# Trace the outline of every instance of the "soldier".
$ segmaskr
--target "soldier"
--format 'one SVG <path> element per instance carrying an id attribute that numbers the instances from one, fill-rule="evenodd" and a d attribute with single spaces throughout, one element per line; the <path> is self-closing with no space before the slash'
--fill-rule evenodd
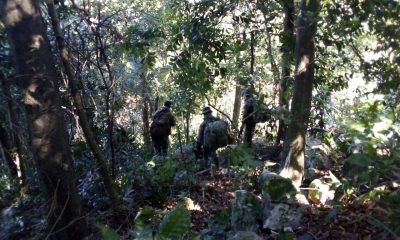
<path id="1" fill-rule="evenodd" d="M 252 145 L 252 140 L 254 133 L 256 124 L 255 115 L 255 111 L 253 98 L 251 97 L 250 93 L 246 93 L 245 95 L 244 102 L 244 106 L 242 118 L 242 125 L 240 129 L 239 136 L 240 136 L 243 130 L 243 128 L 245 129 L 244 138 L 244 143 L 249 147 L 253 146 Z"/>
<path id="2" fill-rule="evenodd" d="M 167 156 L 168 142 L 168 138 L 171 133 L 171 128 L 176 125 L 175 119 L 170 110 L 172 103 L 171 101 L 165 101 L 164 106 L 160 109 L 154 114 L 152 123 L 150 129 L 151 136 L 155 150 L 157 155 L 163 156 Z"/>
<path id="3" fill-rule="evenodd" d="M 214 150 L 204 146 L 204 133 L 206 128 L 209 123 L 220 120 L 219 118 L 213 116 L 211 108 L 207 106 L 202 109 L 202 113 L 204 117 L 199 129 L 197 140 L 196 155 L 198 155 L 202 154 L 204 161 L 205 167 L 209 166 L 208 165 L 208 159 L 211 155 L 212 156 L 218 168 L 219 163 L 216 154 L 216 150 Z"/>

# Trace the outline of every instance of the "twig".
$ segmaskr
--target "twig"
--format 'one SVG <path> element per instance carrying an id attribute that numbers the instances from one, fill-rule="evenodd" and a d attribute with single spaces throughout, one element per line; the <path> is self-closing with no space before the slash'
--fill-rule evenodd
<path id="1" fill-rule="evenodd" d="M 211 166 L 210 168 L 208 168 L 204 170 L 200 171 L 194 174 L 196 175 L 200 175 L 206 172 L 211 170 Z"/>
<path id="2" fill-rule="evenodd" d="M 228 119 L 230 123 L 232 123 L 232 119 L 226 114 L 215 106 L 216 105 L 211 104 L 211 102 L 208 97 L 205 97 L 207 101 L 208 105 L 215 109 L 216 111 L 223 115 Z"/>

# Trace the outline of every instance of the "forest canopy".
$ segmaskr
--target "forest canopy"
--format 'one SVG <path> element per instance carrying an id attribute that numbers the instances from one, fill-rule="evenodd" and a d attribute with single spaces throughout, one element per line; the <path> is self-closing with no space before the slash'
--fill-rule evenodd
<path id="1" fill-rule="evenodd" d="M 400 239 L 400 3 L 395 0 L 248 0 L 160 0 L 0 0 L 0 239 L 333 239 Z"/>

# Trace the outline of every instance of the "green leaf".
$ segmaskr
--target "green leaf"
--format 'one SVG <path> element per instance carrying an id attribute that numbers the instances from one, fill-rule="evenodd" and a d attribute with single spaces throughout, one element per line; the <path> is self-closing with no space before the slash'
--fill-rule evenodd
<path id="1" fill-rule="evenodd" d="M 292 232 L 284 232 L 280 234 L 279 237 L 280 240 L 292 240 L 296 239 L 294 233 Z"/>
<path id="2" fill-rule="evenodd" d="M 159 227 L 159 234 L 158 234 L 156 239 L 164 240 L 165 239 L 169 239 L 173 240 L 178 239 L 182 239 L 184 235 L 188 232 L 190 225 L 190 215 L 189 211 L 185 208 L 181 206 L 179 206 L 166 214 L 163 219 Z"/>
<path id="3" fill-rule="evenodd" d="M 96 227 L 100 229 L 100 231 L 101 235 L 104 240 L 117 240 L 121 239 L 121 238 L 115 230 L 107 227 L 103 225 L 99 224 L 97 224 Z"/>
<path id="4" fill-rule="evenodd" d="M 156 219 L 159 215 L 158 211 L 154 209 L 149 207 L 146 207 L 141 210 L 138 213 L 135 218 L 135 233 L 137 238 L 145 240 L 149 239 L 153 239 L 153 232 L 152 223 L 154 220 L 155 217 Z"/>

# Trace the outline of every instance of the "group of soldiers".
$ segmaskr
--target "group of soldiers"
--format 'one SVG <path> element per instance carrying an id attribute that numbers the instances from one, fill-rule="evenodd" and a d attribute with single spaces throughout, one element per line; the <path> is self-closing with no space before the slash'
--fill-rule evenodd
<path id="1" fill-rule="evenodd" d="M 171 128 L 176 125 L 176 121 L 171 111 L 172 103 L 171 101 L 165 101 L 163 106 L 154 114 L 150 130 L 152 141 L 157 155 L 162 156 L 166 156 L 168 148 L 168 139 L 171 132 Z M 209 144 L 205 144 L 205 132 L 207 127 L 213 122 L 220 121 L 218 117 L 213 116 L 211 108 L 207 106 L 202 108 L 203 119 L 198 132 L 195 151 L 197 157 L 203 157 L 206 166 L 210 157 L 214 160 L 215 164 L 218 168 L 219 164 L 216 154 L 216 148 L 210 147 Z M 239 138 L 244 129 L 244 143 L 249 147 L 251 147 L 256 124 L 256 121 L 254 117 L 254 106 L 253 99 L 249 93 L 244 94 L 244 106 L 242 118 L 242 125 L 239 134 Z"/>

